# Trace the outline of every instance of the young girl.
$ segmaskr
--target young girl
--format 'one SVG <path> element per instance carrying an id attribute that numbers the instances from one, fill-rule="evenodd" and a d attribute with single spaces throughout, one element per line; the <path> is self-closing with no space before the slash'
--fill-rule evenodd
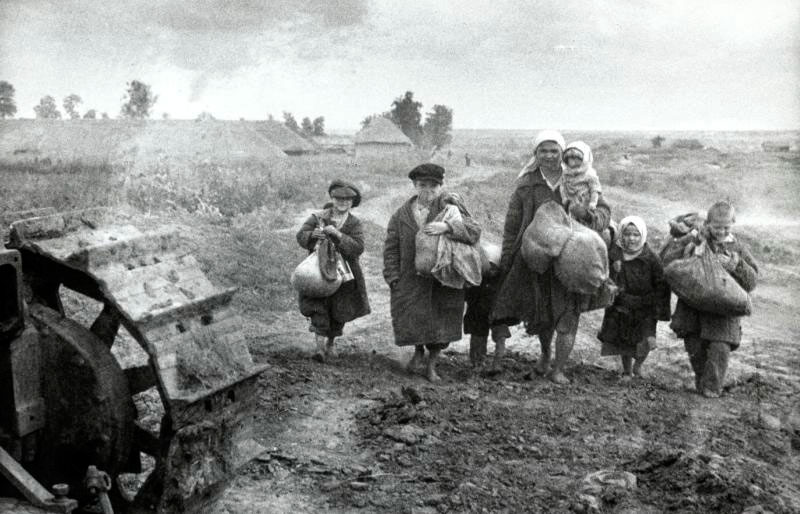
<path id="1" fill-rule="evenodd" d="M 658 320 L 669 321 L 670 295 L 669 289 L 663 278 L 663 269 L 659 259 L 646 243 L 647 231 L 644 221 L 639 216 L 630 216 L 623 219 L 619 226 L 617 241 L 609 248 L 610 276 L 619 289 L 613 305 L 606 310 L 598 337 L 602 343 L 601 356 L 620 355 L 623 369 L 622 381 L 629 381 L 633 375 L 641 376 L 641 367 L 650 350 L 655 347 L 656 325 Z"/>
<path id="2" fill-rule="evenodd" d="M 593 166 L 593 157 L 590 147 L 581 140 L 568 144 L 563 153 L 563 174 L 561 187 L 564 201 L 567 212 L 571 212 L 570 207 L 575 206 L 591 209 L 595 209 L 602 189 L 597 173 Z"/>
<path id="3" fill-rule="evenodd" d="M 363 227 L 361 221 L 350 212 L 361 200 L 360 190 L 353 184 L 343 180 L 333 180 L 329 186 L 328 192 L 332 201 L 324 206 L 323 210 L 312 214 L 305 222 L 296 236 L 300 246 L 312 252 L 320 240 L 328 239 L 332 241 L 352 272 L 354 279 L 343 283 L 333 295 L 326 298 L 299 297 L 300 312 L 311 320 L 310 330 L 315 333 L 316 349 L 314 359 L 323 362 L 333 355 L 335 338 L 341 336 L 345 323 L 369 314 L 370 310 L 364 278 L 358 258 L 364 251 Z"/>

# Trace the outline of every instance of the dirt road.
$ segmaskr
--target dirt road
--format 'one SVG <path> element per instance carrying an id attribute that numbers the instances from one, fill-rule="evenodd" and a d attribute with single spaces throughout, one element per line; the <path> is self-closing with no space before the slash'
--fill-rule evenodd
<path id="1" fill-rule="evenodd" d="M 338 345 L 339 355 L 330 364 L 318 364 L 308 359 L 313 339 L 302 316 L 292 310 L 270 324 L 254 318 L 248 321 L 254 353 L 274 366 L 263 380 L 257 431 L 268 451 L 249 466 L 219 504 L 216 512 L 445 512 L 449 511 L 504 512 L 742 512 L 746 507 L 761 506 L 773 512 L 800 512 L 800 399 L 800 353 L 795 343 L 800 333 L 792 305 L 798 305 L 796 290 L 771 280 L 755 294 L 755 315 L 744 322 L 745 344 L 732 358 L 730 387 L 722 399 L 710 402 L 685 389 L 692 376 L 681 344 L 662 323 L 659 328 L 659 347 L 647 364 L 648 378 L 626 386 L 616 382 L 616 363 L 600 357 L 595 336 L 603 313 L 593 312 L 583 318 L 569 375 L 574 383 L 562 388 L 540 379 L 524 379 L 538 354 L 536 341 L 514 329 L 503 374 L 496 376 L 477 375 L 468 370 L 465 341 L 450 345 L 442 366 L 443 384 L 435 387 L 402 371 L 408 351 L 393 346 L 386 287 L 381 276 L 381 255 L 364 255 L 363 261 L 373 314 L 350 324 Z M 361 218 L 385 228 L 388 217 L 412 189 L 392 189 L 365 202 L 356 212 Z M 605 468 L 628 472 L 636 478 L 637 485 L 586 485 L 585 475 Z M 465 179 L 484 180 L 496 172 L 492 168 L 459 169 L 447 184 L 454 190 Z M 282 232 L 293 239 L 294 229 Z"/>

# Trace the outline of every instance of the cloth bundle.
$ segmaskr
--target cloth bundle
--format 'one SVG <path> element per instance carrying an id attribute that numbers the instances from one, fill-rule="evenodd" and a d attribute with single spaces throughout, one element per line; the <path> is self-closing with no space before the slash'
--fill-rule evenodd
<path id="1" fill-rule="evenodd" d="M 481 258 L 481 269 L 483 277 L 490 276 L 494 276 L 499 273 L 500 262 L 502 250 L 500 245 L 483 239 L 479 240 L 479 247 Z"/>
<path id="2" fill-rule="evenodd" d="M 324 298 L 332 295 L 338 290 L 342 283 L 352 280 L 354 277 L 347 263 L 337 250 L 334 243 L 327 238 L 317 243 L 313 252 L 308 255 L 296 268 L 291 276 L 290 282 L 300 295 L 315 298 Z M 322 228 L 322 222 L 318 220 L 319 228 Z"/>
<path id="3" fill-rule="evenodd" d="M 595 294 L 602 285 L 606 282 L 609 276 L 607 247 L 599 234 L 593 230 L 575 221 L 572 225 L 572 233 L 555 262 L 555 273 L 557 278 L 570 292 L 586 294 Z"/>
<path id="4" fill-rule="evenodd" d="M 572 222 L 562 207 L 556 201 L 549 201 L 542 205 L 536 212 L 532 221 L 523 234 L 521 249 L 523 258 L 528 266 L 536 273 L 544 273 L 550 265 L 553 259 L 559 256 L 572 233 Z"/>
<path id="5" fill-rule="evenodd" d="M 727 316 L 743 316 L 750 315 L 752 311 L 752 303 L 749 295 L 723 267 L 712 251 L 707 247 L 707 243 L 703 242 L 695 250 L 693 254 L 686 258 L 677 259 L 668 264 L 664 269 L 664 275 L 666 280 L 673 292 L 690 306 L 703 312 Z"/>
<path id="6" fill-rule="evenodd" d="M 420 230 L 416 236 L 415 266 L 418 273 L 432 276 L 445 286 L 457 289 L 463 289 L 466 283 L 476 286 L 480 285 L 482 278 L 482 270 L 481 253 L 478 245 L 471 245 L 455 241 L 443 235 L 429 235 Z M 436 221 L 446 222 L 450 225 L 462 223 L 462 215 L 457 205 L 449 205 L 437 216 Z"/>
<path id="7" fill-rule="evenodd" d="M 607 248 L 602 238 L 594 231 L 571 219 L 557 202 L 552 201 L 544 204 L 537 210 L 531 223 L 524 232 L 521 250 L 523 258 L 528 266 L 536 273 L 544 273 L 554 261 L 555 275 L 569 291 L 584 294 L 595 294 L 608 280 L 608 263 Z M 613 295 L 613 291 L 606 291 L 602 296 Z"/>

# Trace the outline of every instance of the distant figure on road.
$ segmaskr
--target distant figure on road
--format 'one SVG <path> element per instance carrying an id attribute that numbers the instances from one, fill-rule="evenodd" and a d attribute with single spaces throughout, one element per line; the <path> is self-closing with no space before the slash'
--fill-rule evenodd
<path id="1" fill-rule="evenodd" d="M 417 233 L 421 230 L 430 235 L 440 235 L 462 243 L 473 245 L 479 241 L 481 229 L 457 197 L 442 191 L 444 168 L 435 164 L 427 163 L 413 168 L 409 174 L 417 193 L 404 203 L 392 216 L 388 224 L 384 252 L 384 277 L 391 290 L 391 315 L 396 346 L 415 346 L 413 358 L 407 364 L 408 372 L 416 372 L 423 363 L 426 347 L 429 353 L 425 376 L 432 382 L 441 381 L 435 369 L 436 361 L 440 353 L 450 342 L 460 340 L 462 336 L 462 318 L 464 306 L 464 290 L 444 286 L 435 277 L 418 274 L 415 263 Z M 461 221 L 453 224 L 435 220 L 446 207 L 455 204 L 461 213 Z"/>
<path id="2" fill-rule="evenodd" d="M 310 319 L 310 331 L 315 332 L 316 346 L 315 359 L 323 362 L 333 355 L 335 338 L 342 335 L 345 323 L 370 313 L 370 309 L 365 282 L 359 259 L 364 250 L 363 227 L 361 221 L 350 212 L 351 208 L 358 206 L 361 199 L 361 193 L 355 185 L 343 180 L 333 180 L 329 186 L 328 192 L 332 202 L 326 204 L 321 211 L 312 214 L 304 223 L 296 237 L 301 247 L 313 252 L 320 240 L 331 240 L 337 251 L 348 265 L 353 279 L 344 282 L 332 296 L 324 298 L 299 297 L 299 305 L 301 313 Z"/>
<path id="3" fill-rule="evenodd" d="M 466 167 L 470 167 L 471 165 L 471 157 L 468 155 L 470 154 L 465 153 L 464 159 L 465 157 L 465 163 Z"/>

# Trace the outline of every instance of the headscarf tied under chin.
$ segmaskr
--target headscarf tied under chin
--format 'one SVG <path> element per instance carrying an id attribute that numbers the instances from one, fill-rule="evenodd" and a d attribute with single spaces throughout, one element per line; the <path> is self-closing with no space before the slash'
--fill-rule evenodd
<path id="1" fill-rule="evenodd" d="M 559 131 L 550 129 L 545 129 L 538 133 L 534 140 L 534 154 L 528 162 L 522 169 L 518 176 L 521 177 L 527 173 L 538 168 L 539 164 L 536 158 L 536 152 L 541 144 L 545 142 L 555 142 L 563 153 L 565 146 L 565 139 Z"/>
<path id="2" fill-rule="evenodd" d="M 634 258 L 640 254 L 646 244 L 647 234 L 647 228 L 643 219 L 638 216 L 627 216 L 619 224 L 616 243 L 622 249 L 625 260 L 628 260 Z M 640 243 L 632 252 L 626 249 L 622 242 L 624 230 L 630 225 L 635 226 L 641 235 Z"/>
<path id="3" fill-rule="evenodd" d="M 583 159 L 580 168 L 573 171 L 576 173 L 583 173 L 593 169 L 593 155 L 591 149 L 588 144 L 587 144 L 582 141 L 576 141 L 567 145 L 564 149 L 564 154 L 568 150 L 572 148 L 576 149 L 582 153 Z M 571 170 L 566 166 L 564 166 L 565 171 Z"/>

